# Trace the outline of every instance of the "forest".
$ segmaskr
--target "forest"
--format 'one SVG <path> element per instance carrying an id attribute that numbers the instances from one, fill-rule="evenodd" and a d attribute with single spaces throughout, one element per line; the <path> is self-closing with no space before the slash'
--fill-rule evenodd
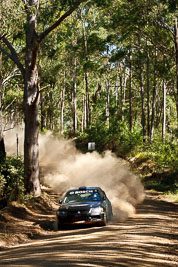
<path id="1" fill-rule="evenodd" d="M 177 21 L 178 13 L 176 0 L 65 0 L 1 0 L 0 5 L 0 164 L 0 198 L 5 202 L 16 199 L 24 192 L 29 193 L 40 194 L 40 188 L 39 147 L 38 142 L 39 134 L 44 134 L 50 131 L 56 138 L 60 137 L 75 140 L 77 148 L 86 154 L 88 142 L 95 142 L 97 151 L 101 153 L 106 150 L 112 150 L 118 157 L 128 160 L 136 171 L 140 168 L 146 185 L 150 188 L 176 193 L 178 189 L 178 26 Z M 24 134 L 24 157 L 6 155 L 6 145 L 4 141 L 4 135 L 8 129 L 24 123 L 25 127 Z M 18 176 L 19 183 L 16 182 Z"/>

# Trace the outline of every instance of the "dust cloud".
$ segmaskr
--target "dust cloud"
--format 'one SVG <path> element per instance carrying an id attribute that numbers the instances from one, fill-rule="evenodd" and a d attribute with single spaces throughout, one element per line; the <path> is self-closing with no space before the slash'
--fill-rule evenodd
<path id="1" fill-rule="evenodd" d="M 123 221 L 134 214 L 136 204 L 143 201 L 144 197 L 144 189 L 138 178 L 129 172 L 128 164 L 124 161 L 118 158 L 108 150 L 102 156 L 96 152 L 90 152 L 83 154 L 76 149 L 74 143 L 70 140 L 55 139 L 50 134 L 40 137 L 40 163 L 42 170 L 44 183 L 52 187 L 56 193 L 63 193 L 67 190 L 80 187 L 81 186 L 99 186 L 104 190 L 112 203 L 114 216 L 114 220 L 118 221 Z"/>
<path id="2" fill-rule="evenodd" d="M 44 183 L 52 188 L 57 193 L 61 195 L 70 189 L 82 186 L 99 186 L 105 191 L 112 204 L 115 221 L 125 221 L 129 216 L 133 216 L 135 212 L 135 208 L 136 204 L 143 201 L 144 197 L 144 189 L 138 178 L 129 171 L 128 163 L 118 158 L 111 152 L 107 151 L 101 155 L 96 152 L 96 151 L 83 154 L 76 149 L 74 142 L 60 138 L 55 138 L 49 133 L 45 135 L 41 135 L 39 139 L 40 155 L 40 160 L 41 178 Z M 18 137 L 18 149 L 22 154 L 23 146 L 23 128 L 16 128 L 5 134 L 5 142 L 7 154 L 16 154 L 17 146 L 17 135 Z"/>
<path id="3" fill-rule="evenodd" d="M 19 154 L 23 155 L 23 150 L 24 144 L 23 139 L 24 141 L 24 129 L 23 125 L 19 126 L 18 126 L 11 128 L 11 126 L 7 126 L 7 130 L 4 132 L 4 136 L 5 148 L 8 155 Z"/>

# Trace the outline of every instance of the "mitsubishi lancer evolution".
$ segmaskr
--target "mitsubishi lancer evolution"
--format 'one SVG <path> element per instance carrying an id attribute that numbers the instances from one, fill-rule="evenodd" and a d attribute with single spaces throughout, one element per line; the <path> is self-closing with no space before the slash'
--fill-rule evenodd
<path id="1" fill-rule="evenodd" d="M 70 190 L 65 194 L 64 199 L 59 201 L 60 206 L 56 214 L 57 219 L 58 229 L 62 229 L 64 225 L 75 224 L 81 224 L 86 223 L 84 224 L 96 223 L 104 227 L 111 220 L 113 215 L 112 211 L 112 207 L 111 203 L 103 190 L 99 187 L 84 187 L 84 186 L 77 189 Z"/>

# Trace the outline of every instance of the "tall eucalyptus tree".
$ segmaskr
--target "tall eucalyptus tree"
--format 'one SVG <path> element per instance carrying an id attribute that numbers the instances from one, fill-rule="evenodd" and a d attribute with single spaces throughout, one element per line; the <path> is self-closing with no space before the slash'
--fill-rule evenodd
<path id="1" fill-rule="evenodd" d="M 1 51 L 7 56 L 13 60 L 20 70 L 24 80 L 24 106 L 25 128 L 24 151 L 25 186 L 27 192 L 32 192 L 37 195 L 41 193 L 39 177 L 39 149 L 38 144 L 39 126 L 38 109 L 40 90 L 39 92 L 38 77 L 38 55 L 40 44 L 45 38 L 49 34 L 55 29 L 69 16 L 75 11 L 84 0 L 65 1 L 49 1 L 49 2 L 37 0 L 21 0 L 17 1 L 13 1 L 15 10 L 22 12 L 24 8 L 26 15 L 26 20 L 24 25 L 25 31 L 25 52 L 23 61 L 21 61 L 17 51 L 13 46 L 6 33 L 1 30 L 0 40 L 5 44 L 0 46 Z M 44 31 L 38 34 L 38 18 L 40 14 L 40 10 L 46 9 L 50 9 L 49 4 L 51 5 L 51 16 L 56 12 L 55 16 L 59 18 L 55 21 L 48 18 L 50 22 L 44 25 Z M 50 27 L 49 24 L 52 20 L 52 24 Z"/>

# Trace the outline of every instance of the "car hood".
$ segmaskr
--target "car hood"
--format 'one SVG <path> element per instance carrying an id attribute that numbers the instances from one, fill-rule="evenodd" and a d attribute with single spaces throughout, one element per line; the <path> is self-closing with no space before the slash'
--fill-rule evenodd
<path id="1" fill-rule="evenodd" d="M 92 202 L 93 201 L 89 202 L 78 202 L 72 203 L 62 204 L 60 208 L 58 209 L 61 210 L 89 210 L 90 208 L 94 208 L 100 206 L 102 206 L 102 202 L 100 201 L 96 201 Z"/>

